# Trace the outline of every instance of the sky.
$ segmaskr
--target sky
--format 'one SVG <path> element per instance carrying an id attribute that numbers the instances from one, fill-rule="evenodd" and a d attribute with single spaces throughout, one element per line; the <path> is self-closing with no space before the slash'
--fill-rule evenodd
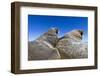
<path id="1" fill-rule="evenodd" d="M 59 32 L 58 36 L 60 37 L 64 35 L 66 33 L 72 30 L 79 29 L 84 31 L 83 40 L 81 41 L 86 42 L 88 42 L 88 17 L 81 17 L 67 16 L 58 16 L 44 15 L 28 15 L 28 38 L 29 40 L 27 41 L 32 41 L 39 37 L 41 35 L 45 32 L 49 31 L 47 30 L 49 29 L 53 27 L 54 27 L 58 28 Z"/>

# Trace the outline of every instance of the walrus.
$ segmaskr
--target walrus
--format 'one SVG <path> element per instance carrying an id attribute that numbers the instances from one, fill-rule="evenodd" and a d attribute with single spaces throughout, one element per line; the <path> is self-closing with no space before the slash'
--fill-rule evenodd
<path id="1" fill-rule="evenodd" d="M 55 47 L 57 42 L 58 42 L 58 38 L 57 33 L 58 35 L 58 29 L 56 28 L 52 28 L 50 29 L 38 38 L 35 40 L 28 43 L 28 60 L 41 60 L 56 59 L 60 59 L 60 55 L 58 51 Z"/>
<path id="2" fill-rule="evenodd" d="M 88 56 L 88 48 L 87 50 L 88 46 L 87 43 L 80 42 L 82 41 L 82 39 L 83 31 L 81 30 L 73 30 L 69 32 L 64 35 L 63 37 L 59 38 L 59 40 L 56 46 L 57 50 L 58 49 L 62 59 L 74 59 L 87 58 Z"/>

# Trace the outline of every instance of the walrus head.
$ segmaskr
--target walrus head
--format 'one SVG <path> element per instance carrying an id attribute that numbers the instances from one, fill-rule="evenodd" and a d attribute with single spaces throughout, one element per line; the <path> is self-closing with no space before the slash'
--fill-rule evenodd
<path id="1" fill-rule="evenodd" d="M 58 34 L 58 29 L 56 28 L 52 28 L 48 30 L 45 34 L 51 35 L 55 35 Z"/>
<path id="2" fill-rule="evenodd" d="M 65 37 L 69 37 L 73 39 L 80 40 L 82 40 L 83 32 L 82 30 L 72 30 L 72 31 L 65 34 Z"/>
<path id="3" fill-rule="evenodd" d="M 56 28 L 52 28 L 50 29 L 42 35 L 36 40 L 41 41 L 45 41 L 49 43 L 53 46 L 55 46 L 58 40 L 58 34 L 57 36 L 58 32 L 58 29 Z"/>

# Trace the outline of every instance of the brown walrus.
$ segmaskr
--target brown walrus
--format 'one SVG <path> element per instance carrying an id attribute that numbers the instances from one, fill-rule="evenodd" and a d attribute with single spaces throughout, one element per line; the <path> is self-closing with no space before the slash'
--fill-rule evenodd
<path id="1" fill-rule="evenodd" d="M 87 58 L 88 56 L 88 52 L 87 45 L 88 47 L 87 43 L 83 43 L 81 42 L 83 33 L 83 31 L 79 30 L 72 30 L 72 31 L 67 33 L 62 37 L 60 38 L 56 46 L 57 50 L 58 49 L 62 59 L 70 59 L 83 58 Z"/>
<path id="2" fill-rule="evenodd" d="M 58 42 L 58 38 L 57 33 L 58 35 L 58 29 L 56 28 L 52 28 L 45 33 L 35 40 L 28 43 L 28 60 L 41 60 L 56 59 L 60 59 L 60 55 L 57 49 L 55 48 L 53 47 L 55 47 L 57 42 Z"/>

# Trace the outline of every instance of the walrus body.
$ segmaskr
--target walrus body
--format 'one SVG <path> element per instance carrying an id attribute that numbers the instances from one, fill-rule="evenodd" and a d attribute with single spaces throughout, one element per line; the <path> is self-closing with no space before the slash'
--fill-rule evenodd
<path id="1" fill-rule="evenodd" d="M 56 46 L 57 50 L 58 49 L 62 59 L 73 59 L 86 58 L 88 57 L 87 43 L 83 43 L 81 42 L 83 33 L 81 30 L 74 30 L 70 32 L 66 34 L 64 34 L 66 35 L 59 39 L 59 40 Z"/>
<path id="2" fill-rule="evenodd" d="M 57 33 L 58 35 L 58 30 L 54 28 L 51 29 L 47 32 L 45 33 L 37 39 L 33 41 L 29 42 L 28 47 L 28 60 L 40 60 L 55 59 L 60 59 L 60 55 L 57 49 L 55 48 L 54 48 L 58 40 Z"/>

